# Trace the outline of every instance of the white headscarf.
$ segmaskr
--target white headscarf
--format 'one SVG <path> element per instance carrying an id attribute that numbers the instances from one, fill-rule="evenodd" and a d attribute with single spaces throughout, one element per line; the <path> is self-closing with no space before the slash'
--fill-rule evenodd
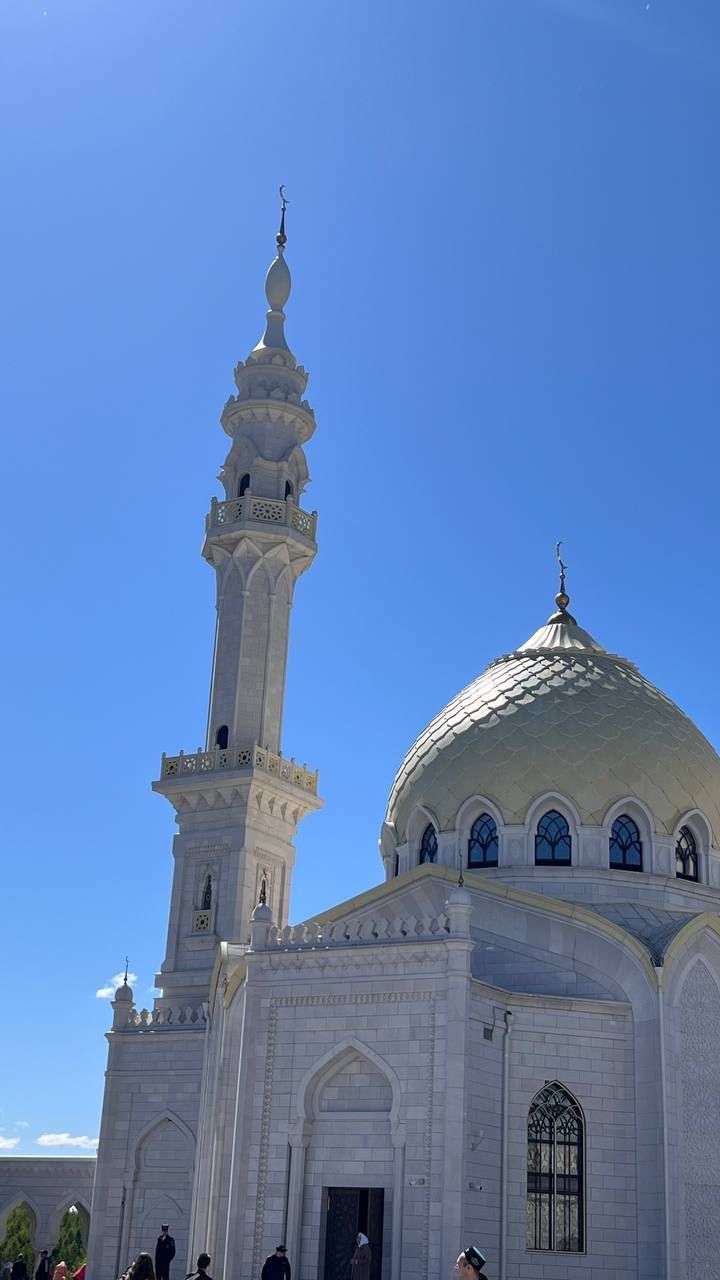
<path id="1" fill-rule="evenodd" d="M 368 1237 L 361 1233 L 358 1233 L 357 1237 L 357 1241 L 359 1246 L 365 1245 L 369 1243 Z"/>

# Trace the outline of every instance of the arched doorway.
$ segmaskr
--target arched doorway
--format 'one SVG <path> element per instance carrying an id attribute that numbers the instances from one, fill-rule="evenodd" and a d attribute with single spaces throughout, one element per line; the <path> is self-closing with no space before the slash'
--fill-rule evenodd
<path id="1" fill-rule="evenodd" d="M 5 1208 L 0 1215 L 0 1265 L 14 1262 L 18 1256 L 23 1256 L 29 1274 L 34 1273 L 37 1226 L 37 1215 L 27 1202 L 21 1201 Z"/>

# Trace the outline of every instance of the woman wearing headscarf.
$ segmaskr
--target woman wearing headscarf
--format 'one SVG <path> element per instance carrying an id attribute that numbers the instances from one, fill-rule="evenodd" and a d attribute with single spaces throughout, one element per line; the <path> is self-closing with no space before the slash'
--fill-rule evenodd
<path id="1" fill-rule="evenodd" d="M 351 1280 L 370 1280 L 371 1251 L 368 1239 L 364 1234 L 358 1233 L 356 1240 L 356 1247 L 351 1262 Z"/>
<path id="2" fill-rule="evenodd" d="M 10 1274 L 10 1280 L 27 1280 L 27 1269 L 26 1264 L 22 1255 L 18 1255 L 12 1266 Z"/>

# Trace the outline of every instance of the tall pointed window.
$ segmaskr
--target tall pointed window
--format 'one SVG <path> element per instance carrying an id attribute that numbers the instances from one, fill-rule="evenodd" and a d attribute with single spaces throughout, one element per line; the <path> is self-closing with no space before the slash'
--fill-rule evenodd
<path id="1" fill-rule="evenodd" d="M 218 729 L 216 735 L 216 745 L 219 749 L 223 750 L 227 749 L 228 744 L 229 732 L 227 725 L 221 725 Z"/>
<path id="2" fill-rule="evenodd" d="M 552 866 L 568 866 L 571 862 L 571 838 L 568 822 L 557 810 L 550 810 L 539 821 L 535 838 L 535 865 Z"/>
<path id="3" fill-rule="evenodd" d="M 676 877 L 698 882 L 699 877 L 698 870 L 698 855 L 696 841 L 689 828 L 682 827 L 676 845 Z"/>
<path id="4" fill-rule="evenodd" d="M 612 825 L 609 847 L 609 860 L 611 868 L 642 871 L 642 844 L 638 827 L 632 818 L 625 814 L 616 818 Z"/>
<path id="5" fill-rule="evenodd" d="M 208 873 L 205 880 L 202 897 L 201 909 L 206 910 L 210 910 L 212 907 L 212 878 L 210 873 Z"/>
<path id="6" fill-rule="evenodd" d="M 285 484 L 285 500 L 292 499 L 294 495 L 293 485 L 291 481 L 287 480 Z"/>
<path id="7" fill-rule="evenodd" d="M 435 829 L 432 824 L 428 824 L 423 834 L 420 845 L 419 860 L 420 864 L 427 863 L 436 863 L 438 845 Z"/>
<path id="8" fill-rule="evenodd" d="M 493 818 L 488 813 L 482 813 L 473 824 L 468 843 L 468 868 L 498 866 L 498 837 L 497 826 Z"/>
<path id="9" fill-rule="evenodd" d="M 527 1248 L 578 1253 L 584 1251 L 584 1123 L 581 1108 L 569 1092 L 559 1082 L 552 1082 L 536 1094 L 529 1109 L 527 1139 Z"/>
<path id="10" fill-rule="evenodd" d="M 242 497 L 250 487 L 250 482 L 251 478 L 249 473 L 245 473 L 241 477 L 238 484 L 238 497 Z"/>

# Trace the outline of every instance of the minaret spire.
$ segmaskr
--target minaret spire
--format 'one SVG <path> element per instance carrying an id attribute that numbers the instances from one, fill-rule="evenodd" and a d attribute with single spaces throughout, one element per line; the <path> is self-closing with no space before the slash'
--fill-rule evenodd
<path id="1" fill-rule="evenodd" d="M 290 295 L 292 283 L 290 273 L 284 258 L 284 251 L 287 240 L 285 229 L 285 216 L 288 202 L 284 194 L 284 183 L 280 186 L 281 212 L 280 227 L 276 236 L 277 254 L 266 274 L 265 291 L 269 307 L 266 317 L 265 333 L 253 351 L 254 358 L 266 350 L 289 352 L 284 331 L 285 314 L 284 309 Z"/>

